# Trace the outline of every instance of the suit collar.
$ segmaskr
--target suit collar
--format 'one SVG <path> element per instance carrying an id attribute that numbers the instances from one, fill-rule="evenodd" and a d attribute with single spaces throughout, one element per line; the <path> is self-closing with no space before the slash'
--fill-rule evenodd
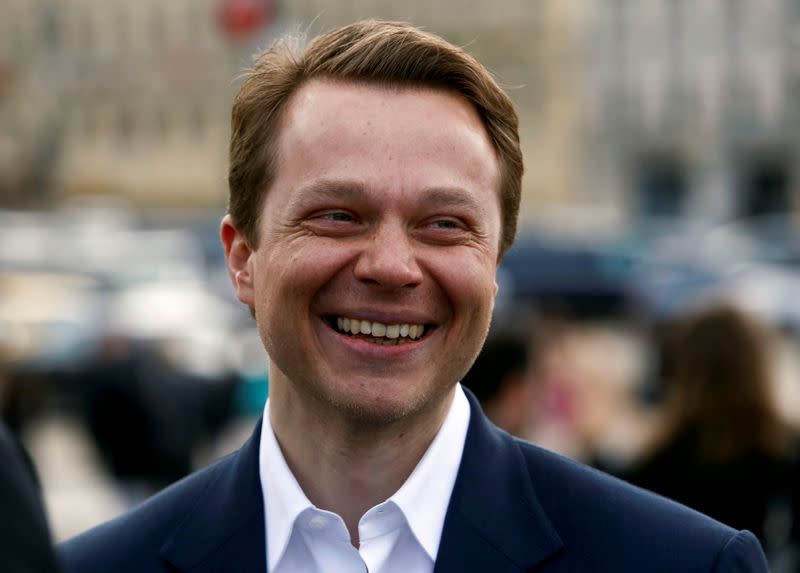
<path id="1" fill-rule="evenodd" d="M 466 391 L 472 411 L 465 449 L 445 521 L 444 529 L 434 572 L 476 571 L 509 572 L 529 571 L 559 550 L 564 545 L 537 498 L 520 448 L 512 438 L 492 425 L 483 414 L 474 396 Z"/>
<path id="2" fill-rule="evenodd" d="M 214 476 L 194 503 L 190 511 L 163 547 L 161 556 L 181 571 L 199 573 L 234 569 L 242 573 L 264 573 L 266 566 L 265 533 L 263 503 L 259 481 L 258 458 L 261 424 L 260 420 L 252 435 L 240 450 L 218 463 Z"/>
<path id="3" fill-rule="evenodd" d="M 470 402 L 471 416 L 462 460 L 446 516 L 434 573 L 469 571 L 516 572 L 530 570 L 559 550 L 563 544 L 536 497 L 526 465 L 518 446 L 511 437 L 496 428 L 486 419 L 472 393 L 465 391 Z M 229 569 L 233 563 L 237 571 L 243 573 L 264 573 L 266 560 L 263 500 L 259 482 L 258 459 L 261 425 L 260 420 L 251 437 L 239 451 L 220 463 L 215 476 L 199 496 L 191 510 L 162 548 L 162 556 L 180 571 L 200 573 Z"/>

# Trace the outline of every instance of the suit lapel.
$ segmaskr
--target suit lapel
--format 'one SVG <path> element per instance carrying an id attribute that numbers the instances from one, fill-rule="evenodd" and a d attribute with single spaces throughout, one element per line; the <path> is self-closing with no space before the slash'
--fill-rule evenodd
<path id="1" fill-rule="evenodd" d="M 215 478 L 197 499 L 191 511 L 162 548 L 161 556 L 181 571 L 196 573 L 219 571 L 228 571 L 240 573 L 263 573 L 266 569 L 265 533 L 263 501 L 258 468 L 261 421 L 259 421 L 251 437 L 240 450 L 221 462 Z"/>
<path id="2" fill-rule="evenodd" d="M 471 409 L 471 418 L 462 460 L 446 516 L 434 573 L 444 573 L 468 571 L 517 572 L 531 570 L 562 547 L 562 542 L 536 497 L 525 461 L 518 446 L 511 437 L 492 426 L 482 413 L 475 398 L 467 391 Z"/>
<path id="3" fill-rule="evenodd" d="M 471 409 L 471 417 L 463 456 L 446 516 L 434 573 L 451 573 L 467 571 L 490 571 L 494 573 L 530 571 L 561 548 L 562 542 L 537 499 L 522 454 L 513 439 L 490 424 L 483 414 L 474 397 L 467 391 Z M 162 548 L 161 556 L 180 571 L 200 573 L 225 570 L 240 573 L 263 573 L 266 568 L 264 513 L 258 466 L 261 421 L 247 443 L 237 452 L 222 463 L 215 478 L 198 498 L 191 511 Z"/>

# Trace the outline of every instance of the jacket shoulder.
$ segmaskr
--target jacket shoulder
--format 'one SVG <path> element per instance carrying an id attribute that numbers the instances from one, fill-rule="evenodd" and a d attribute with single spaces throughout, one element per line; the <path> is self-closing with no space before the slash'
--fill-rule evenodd
<path id="1" fill-rule="evenodd" d="M 128 572 L 171 571 L 159 556 L 162 547 L 170 538 L 205 492 L 222 476 L 234 461 L 235 452 L 171 485 L 130 511 L 112 520 L 91 529 L 58 545 L 58 552 L 66 571 L 79 573 Z"/>
<path id="2" fill-rule="evenodd" d="M 762 565 L 763 555 L 757 540 L 750 532 L 740 532 L 687 507 L 632 485 L 602 472 L 525 442 L 514 440 L 523 456 L 537 497 L 567 547 L 579 548 L 583 560 L 611 570 L 652 570 L 654 564 L 666 567 L 665 571 L 728 571 L 724 563 L 743 559 Z M 757 567 L 747 571 L 767 571 Z"/>

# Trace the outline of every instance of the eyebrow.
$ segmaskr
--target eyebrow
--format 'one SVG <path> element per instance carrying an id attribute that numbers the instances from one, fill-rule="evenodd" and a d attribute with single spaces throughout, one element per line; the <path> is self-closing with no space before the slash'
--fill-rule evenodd
<path id="1" fill-rule="evenodd" d="M 360 198 L 367 194 L 366 189 L 362 183 L 354 180 L 346 180 L 342 181 L 334 180 L 327 180 L 323 179 L 309 183 L 298 188 L 292 193 L 290 200 L 290 206 L 295 207 L 299 204 L 301 204 L 310 197 L 337 200 L 351 200 Z"/>
<path id="2" fill-rule="evenodd" d="M 481 204 L 474 196 L 463 189 L 458 187 L 435 187 L 427 190 L 424 196 L 425 203 L 446 207 L 464 207 L 479 212 L 483 212 L 484 208 Z"/>
<path id="3" fill-rule="evenodd" d="M 323 179 L 310 183 L 295 190 L 290 201 L 291 205 L 295 206 L 304 201 L 309 197 L 347 201 L 362 199 L 369 195 L 367 188 L 363 183 L 356 180 L 327 180 Z M 484 208 L 474 196 L 462 188 L 458 187 L 434 187 L 424 190 L 423 199 L 424 204 L 445 207 L 460 207 L 470 209 L 479 212 L 483 212 Z"/>

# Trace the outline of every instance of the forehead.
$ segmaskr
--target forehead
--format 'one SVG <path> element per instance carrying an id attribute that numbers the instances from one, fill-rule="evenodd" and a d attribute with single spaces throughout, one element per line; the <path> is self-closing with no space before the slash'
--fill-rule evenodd
<path id="1" fill-rule="evenodd" d="M 459 94 L 448 90 L 423 87 L 387 87 L 374 84 L 324 80 L 312 80 L 300 88 L 289 102 L 280 125 L 277 142 L 277 178 L 341 177 L 370 176 L 412 185 L 420 184 L 449 187 L 462 185 L 492 190 L 499 194 L 499 166 L 496 154 L 479 114 L 471 103 Z"/>
<path id="2" fill-rule="evenodd" d="M 306 82 L 291 96 L 283 122 L 284 126 L 295 123 L 301 118 L 301 114 L 307 114 L 311 111 L 317 111 L 320 117 L 332 110 L 355 110 L 373 117 L 378 115 L 403 113 L 411 108 L 416 108 L 422 105 L 436 107 L 441 111 L 448 108 L 450 114 L 459 116 L 473 128 L 485 135 L 485 131 L 478 113 L 474 106 L 464 96 L 453 90 L 431 86 L 407 84 L 390 85 L 369 81 L 352 81 L 333 78 L 316 78 Z"/>

